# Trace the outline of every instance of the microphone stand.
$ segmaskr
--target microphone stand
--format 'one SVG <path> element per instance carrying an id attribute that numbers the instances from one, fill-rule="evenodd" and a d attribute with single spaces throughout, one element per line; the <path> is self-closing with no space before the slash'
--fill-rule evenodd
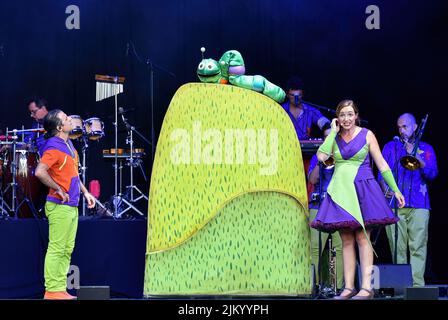
<path id="1" fill-rule="evenodd" d="M 398 163 L 399 161 L 397 149 L 397 141 L 394 140 L 394 158 L 393 173 L 397 180 L 397 186 L 399 182 L 398 171 Z M 397 253 L 398 231 L 398 222 L 394 224 L 394 238 L 393 259 L 393 263 L 397 265 Z M 396 217 L 398 217 L 398 207 L 396 198 L 394 202 L 394 197 L 393 195 L 390 201 L 389 199 L 389 207 L 391 204 L 393 200 L 394 204 L 394 210 L 393 210 Z M 373 244 L 374 246 L 377 242 L 381 233 L 382 228 L 380 228 L 377 233 L 374 240 Z M 389 189 L 388 185 L 387 188 L 384 181 L 384 187 L 386 187 L 385 195 L 387 194 L 389 190 Z"/>
<path id="2" fill-rule="evenodd" d="M 324 111 L 329 113 L 333 115 L 336 115 L 336 110 L 326 107 L 315 104 L 308 101 L 302 100 L 300 100 L 304 103 L 312 106 L 316 108 Z M 360 119 L 360 123 L 363 125 L 367 125 L 368 123 L 368 121 L 363 119 Z"/>
<path id="3" fill-rule="evenodd" d="M 87 137 L 83 134 L 82 137 L 83 146 L 82 147 L 82 164 L 81 168 L 82 176 L 82 182 L 85 187 L 86 185 L 86 173 L 87 169 L 86 164 L 86 154 L 89 146 Z M 85 216 L 86 214 L 86 201 L 84 196 L 82 196 L 82 216 Z"/>
<path id="4" fill-rule="evenodd" d="M 398 234 L 398 221 L 394 226 L 394 258 L 393 260 L 396 265 L 397 263 L 397 254 Z M 395 176 L 397 180 L 397 186 L 399 182 L 398 170 L 398 166 L 399 160 L 397 150 L 397 143 L 395 142 L 394 150 L 395 152 L 395 157 L 394 170 Z M 396 217 L 398 218 L 398 206 L 397 201 L 395 198 L 394 205 L 394 212 Z"/>
<path id="5" fill-rule="evenodd" d="M 175 74 L 167 69 L 155 63 L 148 58 L 144 62 L 137 53 L 135 47 L 134 43 L 131 41 L 126 45 L 128 50 L 128 44 L 130 43 L 132 46 L 132 51 L 137 59 L 140 63 L 145 64 L 149 71 L 150 77 L 150 102 L 151 124 L 151 143 L 150 141 L 151 149 L 151 163 L 153 163 L 155 154 L 155 138 L 154 115 L 154 70 L 157 69 L 169 75 L 174 78 L 176 78 Z"/>
<path id="6" fill-rule="evenodd" d="M 122 211 L 118 217 L 119 217 L 127 211 L 132 209 L 138 213 L 139 215 L 143 216 L 145 215 L 132 204 L 138 201 L 143 198 L 148 201 L 148 197 L 142 192 L 134 185 L 133 175 L 133 171 L 135 164 L 139 166 L 143 174 L 145 181 L 147 181 L 147 178 L 141 165 L 141 159 L 134 160 L 134 148 L 133 135 L 134 131 L 144 142 L 151 146 L 151 142 L 150 142 L 133 126 L 129 123 L 127 118 L 124 117 L 124 111 L 120 108 L 119 114 L 121 114 L 122 120 L 126 127 L 128 132 L 128 137 L 126 143 L 130 145 L 130 156 L 129 160 L 130 172 L 130 185 L 126 187 L 130 193 L 130 198 L 128 202 L 124 196 L 121 200 L 129 207 Z M 134 188 L 140 195 L 138 198 L 134 199 Z"/>
<path id="7" fill-rule="evenodd" d="M 335 296 L 337 292 L 337 283 L 333 289 L 331 286 L 332 285 L 330 282 L 330 287 L 324 287 L 323 284 L 322 266 L 321 259 L 322 251 L 323 247 L 321 235 L 323 231 L 319 230 L 319 235 L 318 248 L 319 252 L 318 257 L 318 263 L 319 283 L 318 298 L 327 298 Z M 322 201 L 324 191 L 323 190 L 323 163 L 318 162 L 319 168 L 319 186 L 318 191 L 319 195 L 318 202 L 318 207 L 320 208 Z M 330 254 L 331 256 L 333 254 L 332 249 L 332 233 L 329 233 L 329 239 L 328 237 Z M 331 274 L 329 274 L 330 278 L 331 280 Z"/>
<path id="8" fill-rule="evenodd" d="M 304 103 L 312 106 L 316 108 L 327 112 L 332 114 L 336 114 L 336 110 L 326 107 L 315 104 L 308 101 L 302 100 L 300 100 Z"/>
<path id="9" fill-rule="evenodd" d="M 318 255 L 318 272 L 319 278 L 318 293 L 318 297 L 326 297 L 326 293 L 323 287 L 322 271 L 321 260 L 322 244 L 322 240 L 321 236 L 322 232 L 320 229 L 318 232 L 319 239 L 318 240 L 318 248 L 319 252 Z M 319 194 L 318 203 L 318 207 L 319 209 L 322 201 L 321 196 L 322 198 L 322 181 L 323 183 L 322 174 L 322 168 L 323 164 L 319 161 L 318 163 L 319 167 L 319 188 L 318 190 Z"/>

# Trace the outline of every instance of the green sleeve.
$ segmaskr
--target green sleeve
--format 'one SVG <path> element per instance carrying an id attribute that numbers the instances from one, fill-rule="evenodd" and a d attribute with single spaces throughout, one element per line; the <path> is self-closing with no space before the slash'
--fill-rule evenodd
<path id="1" fill-rule="evenodd" d="M 332 130 L 331 130 L 330 134 L 327 137 L 324 142 L 317 151 L 330 155 L 332 154 L 333 146 L 336 136 L 336 131 Z"/>
<path id="2" fill-rule="evenodd" d="M 396 183 L 393 175 L 390 169 L 387 170 L 382 172 L 381 173 L 381 174 L 383 178 L 389 187 L 390 187 L 393 192 L 397 192 L 401 193 Z"/>

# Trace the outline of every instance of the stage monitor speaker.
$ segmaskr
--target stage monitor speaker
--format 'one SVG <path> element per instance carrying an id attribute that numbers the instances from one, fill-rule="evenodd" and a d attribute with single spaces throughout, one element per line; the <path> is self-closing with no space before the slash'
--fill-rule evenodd
<path id="1" fill-rule="evenodd" d="M 413 286 L 411 264 L 378 264 L 373 266 L 372 277 L 372 287 L 381 295 L 390 295 L 396 296 L 403 295 L 405 288 Z M 361 283 L 361 271 L 358 264 L 358 285 L 360 289 Z"/>
<path id="2" fill-rule="evenodd" d="M 439 288 L 437 287 L 409 287 L 405 289 L 404 300 L 438 300 L 439 296 Z"/>
<path id="3" fill-rule="evenodd" d="M 110 299 L 110 287 L 108 286 L 83 286 L 85 287 L 80 287 L 77 291 L 77 299 L 80 300 L 106 300 Z"/>

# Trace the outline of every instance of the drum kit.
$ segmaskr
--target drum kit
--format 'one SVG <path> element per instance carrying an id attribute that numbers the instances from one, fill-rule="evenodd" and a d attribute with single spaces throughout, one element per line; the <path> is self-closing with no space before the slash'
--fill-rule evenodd
<path id="1" fill-rule="evenodd" d="M 42 216 L 41 212 L 44 205 L 48 189 L 35 177 L 34 173 L 40 159 L 36 142 L 44 132 L 44 128 L 28 129 L 23 129 L 6 130 L 6 135 L 0 136 L 0 217 L 7 218 L 38 218 Z M 132 131 L 127 124 L 128 134 L 126 142 L 132 148 L 126 152 L 122 149 L 116 149 L 120 164 L 120 193 L 115 195 L 113 200 L 114 204 L 108 207 L 116 206 L 118 202 L 128 206 L 116 214 L 112 213 L 104 204 L 97 200 L 98 211 L 107 216 L 112 216 L 119 219 L 127 210 L 134 209 L 138 214 L 144 215 L 132 204 L 142 198 L 149 200 L 133 183 L 133 168 L 139 166 L 146 181 L 142 165 L 142 159 L 145 154 L 143 149 L 135 148 L 133 144 Z M 89 141 L 98 141 L 105 136 L 104 123 L 100 118 L 94 117 L 84 120 L 78 115 L 71 115 L 73 128 L 69 135 L 70 139 L 82 142 L 82 154 L 80 166 L 80 173 L 83 184 L 86 185 L 87 168 L 86 163 L 86 154 L 89 147 Z M 124 160 L 131 169 L 131 184 L 126 187 L 127 193 L 122 195 L 122 184 L 121 173 Z M 115 149 L 103 150 L 103 159 L 115 158 Z M 86 200 L 82 196 L 82 215 L 86 215 Z M 134 191 L 140 192 L 139 198 L 134 198 Z M 37 138 L 26 141 L 30 134 Z"/>
<path id="2" fill-rule="evenodd" d="M 38 213 L 38 208 L 42 206 L 45 196 L 47 192 L 47 188 L 33 175 L 39 161 L 39 154 L 34 146 L 24 142 L 19 142 L 17 134 L 24 131 L 15 130 L 11 132 L 7 131 L 6 136 L 0 136 L 0 216 L 7 217 L 11 214 L 15 217 L 26 218 L 37 217 Z M 42 129 L 29 129 L 38 132 Z"/>

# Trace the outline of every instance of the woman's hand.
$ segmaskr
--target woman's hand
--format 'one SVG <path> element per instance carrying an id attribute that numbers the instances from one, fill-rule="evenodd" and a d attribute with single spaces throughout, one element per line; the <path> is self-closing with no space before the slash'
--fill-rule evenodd
<path id="1" fill-rule="evenodd" d="M 405 200 L 403 195 L 399 192 L 395 192 L 395 196 L 398 202 L 398 204 L 399 208 L 403 208 L 405 204 Z"/>
<path id="2" fill-rule="evenodd" d="M 337 133 L 339 132 L 340 128 L 337 118 L 333 118 L 335 119 L 332 119 L 331 126 L 331 130 L 335 131 Z"/>

